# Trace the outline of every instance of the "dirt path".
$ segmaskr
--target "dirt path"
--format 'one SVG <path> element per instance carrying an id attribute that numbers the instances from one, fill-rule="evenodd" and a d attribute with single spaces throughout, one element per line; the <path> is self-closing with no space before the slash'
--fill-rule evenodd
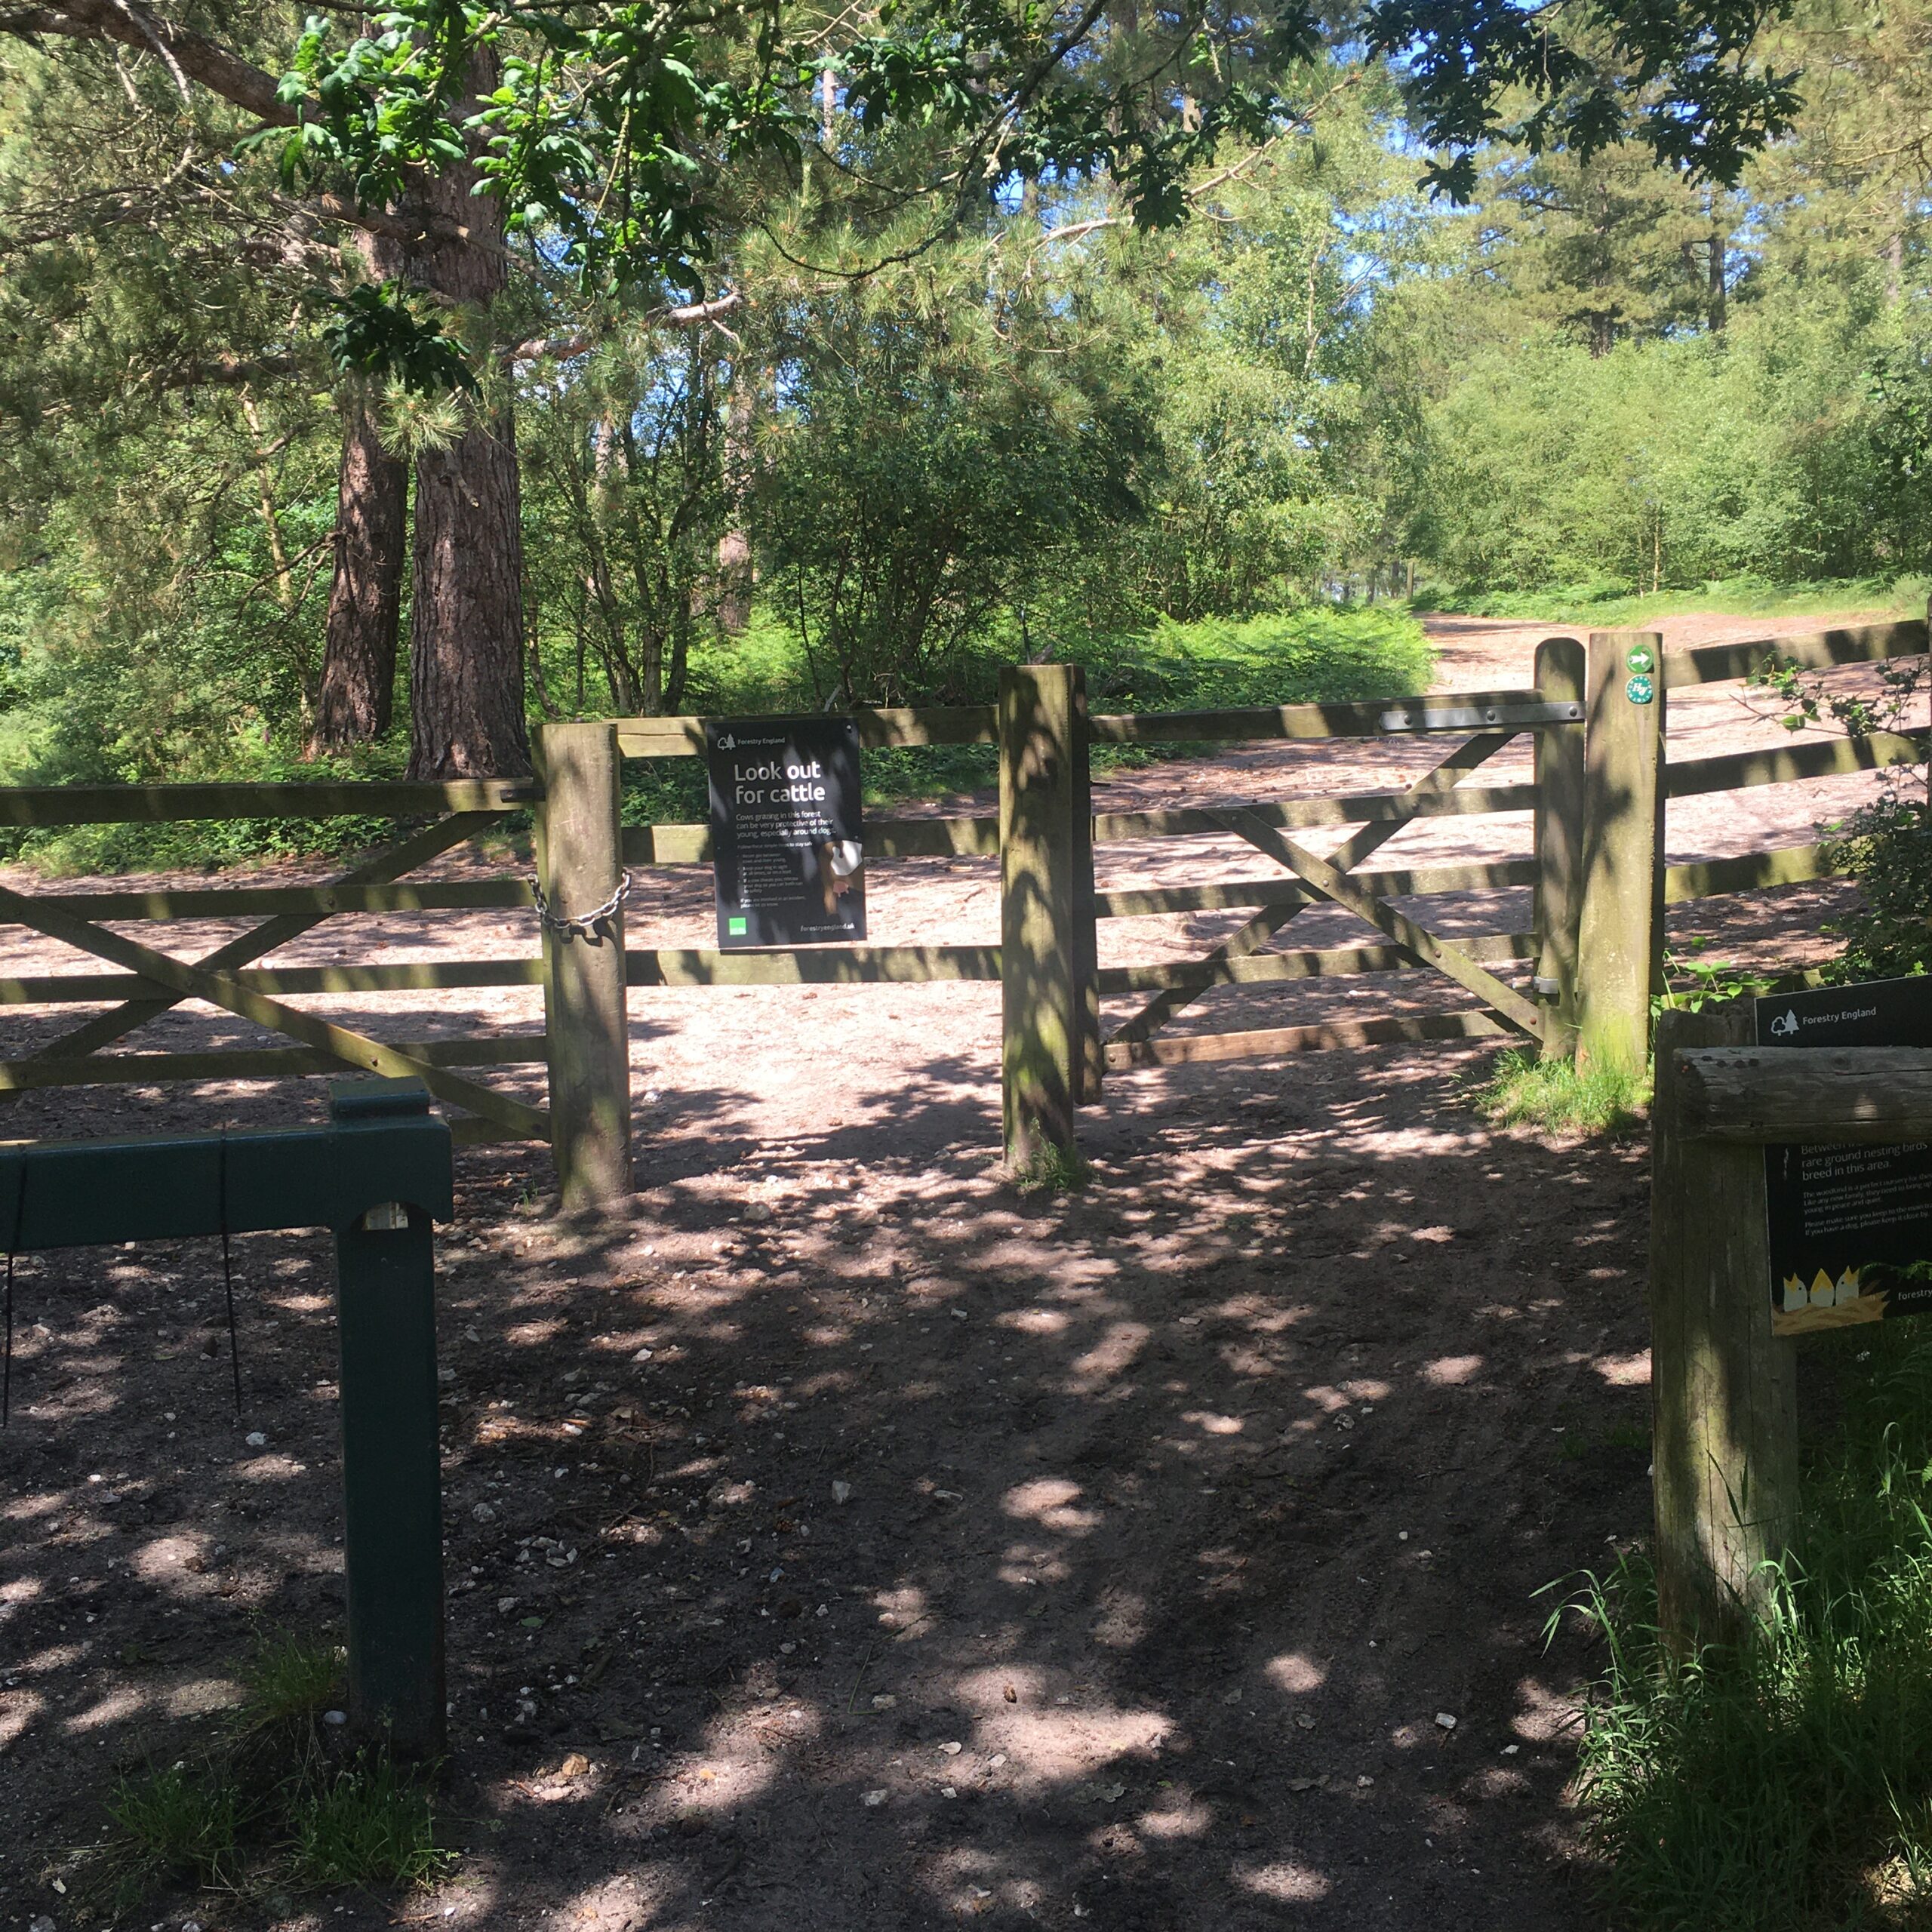
<path id="1" fill-rule="evenodd" d="M 634 1000 L 641 1189 L 635 1226 L 572 1241 L 538 1217 L 527 1155 L 466 1153 L 444 1261 L 455 1878 L 406 1911 L 409 1923 L 568 1928 L 1008 1926 L 1572 1928 L 1597 1923 L 1566 1808 L 1575 1687 L 1591 1661 L 1574 1632 L 1543 1649 L 1544 1584 L 1606 1563 L 1647 1524 L 1641 1146 L 1556 1149 L 1483 1131 L 1457 1097 L 1486 1051 L 1431 1047 L 1158 1072 L 1115 1079 L 1084 1126 L 1094 1184 L 1064 1202 L 1022 1200 L 996 1174 L 995 987 L 669 992 Z M 93 1835 L 111 1774 L 189 1749 L 261 1622 L 324 1629 L 340 1617 L 328 1260 L 316 1241 L 261 1236 L 238 1243 L 247 1413 L 228 1410 L 217 1257 L 207 1243 L 23 1263 L 0 1598 L 0 1918 L 109 1924 L 50 1888 L 61 1853 Z M 1109 779 L 1105 806 L 1383 788 L 1430 761 L 1409 746 L 1274 747 Z M 298 1117 L 320 1104 L 313 1087 L 29 1095 L 10 1133 L 73 1134 Z M 874 936 L 885 943 L 993 937 L 998 908 L 989 863 L 882 867 Z M 1804 841 L 1865 780 L 1705 799 L 1672 817 L 1673 858 Z M 1463 1002 L 1412 976 L 1211 995 L 1189 1023 L 1226 1027 Z M 1810 951 L 1830 891 L 1798 888 L 1706 909 L 1724 952 L 1785 958 Z M 333 1004 L 395 1034 L 538 1023 L 521 991 Z M 1539 629 L 1441 620 L 1446 688 L 1518 681 Z M 527 951 L 523 918 L 381 919 L 383 953 Z M 1387 864 L 1524 850 L 1527 820 L 1435 820 L 1384 848 Z M 1106 882 L 1240 875 L 1253 861 L 1177 841 L 1109 851 Z M 1722 691 L 1675 703 L 1680 757 L 1781 738 Z M 364 1896 L 298 1912 L 266 1898 L 194 1903 L 210 1930 L 393 1921 Z M 1201 951 L 1240 915 L 1112 921 L 1107 961 Z M 707 878 L 656 880 L 640 943 L 705 943 Z M 1450 909 L 1457 930 L 1519 928 L 1527 894 L 1487 894 Z M 141 1044 L 250 1038 L 217 1019 L 174 1015 Z M 1754 633 L 1748 622 L 1680 620 L 1672 645 Z M 14 946 L 0 971 L 57 970 L 60 948 Z M 1294 943 L 1339 943 L 1347 921 L 1307 915 Z M 47 1036 L 57 1018 L 11 1009 L 9 1041 Z M 326 960 L 342 942 L 324 931 L 279 957 Z M 227 930 L 211 923 L 167 940 L 199 952 Z"/>

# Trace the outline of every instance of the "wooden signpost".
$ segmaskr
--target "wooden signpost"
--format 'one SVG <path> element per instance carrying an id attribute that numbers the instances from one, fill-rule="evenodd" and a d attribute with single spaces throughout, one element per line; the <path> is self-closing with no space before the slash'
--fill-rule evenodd
<path id="1" fill-rule="evenodd" d="M 1747 1637 L 1769 1598 L 1770 1566 L 1784 1552 L 1795 1519 L 1798 1469 L 1795 1340 L 1774 1331 L 1770 1297 L 1776 1283 L 1765 1147 L 1798 1137 L 1807 1149 L 1880 1148 L 1932 1140 L 1932 1048 L 1757 1045 L 1755 1015 L 1740 1002 L 1700 1013 L 1666 1012 L 1659 1019 L 1654 1095 L 1651 1294 L 1656 1563 L 1660 1630 L 1680 1654 L 1715 1638 Z"/>

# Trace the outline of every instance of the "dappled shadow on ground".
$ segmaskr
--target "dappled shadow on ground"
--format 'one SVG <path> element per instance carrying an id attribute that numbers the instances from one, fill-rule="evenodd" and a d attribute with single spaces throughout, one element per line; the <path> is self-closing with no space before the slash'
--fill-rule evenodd
<path id="1" fill-rule="evenodd" d="M 716 1086 L 670 1096 L 642 1148 L 636 1223 L 571 1234 L 535 1218 L 524 1158 L 495 1149 L 462 1157 L 458 1225 L 441 1242 L 455 1838 L 469 1850 L 454 1883 L 405 1915 L 451 1924 L 623 1927 L 988 1925 L 1568 1927 L 1591 1922 L 1559 1797 L 1573 1759 L 1564 1720 L 1585 1657 L 1573 1637 L 1545 1654 L 1540 1586 L 1611 1555 L 1646 1519 L 1640 1151 L 1491 1139 L 1454 1098 L 1478 1054 L 1438 1048 L 1134 1075 L 1081 1118 L 1095 1177 L 1076 1197 L 1020 1198 L 995 1172 L 989 1059 L 937 1059 L 851 1121 L 799 1113 L 789 1138 L 748 1142 L 737 1099 Z M 178 1752 L 227 1697 L 229 1666 L 263 1619 L 314 1631 L 340 1619 L 328 1261 L 318 1241 L 267 1236 L 238 1244 L 246 1412 L 229 1413 L 213 1244 L 48 1257 L 25 1264 L 0 1593 L 0 1795 L 13 1818 L 0 1894 L 46 1909 L 48 1860 L 94 1834 L 109 1771 Z M 373 1909 L 352 1898 L 309 1921 L 261 1903 L 203 1909 L 211 1925 L 345 1922 Z"/>

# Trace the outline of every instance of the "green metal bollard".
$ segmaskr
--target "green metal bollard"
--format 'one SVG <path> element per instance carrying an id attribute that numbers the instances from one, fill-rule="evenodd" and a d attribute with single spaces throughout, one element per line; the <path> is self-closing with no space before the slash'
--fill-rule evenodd
<path id="1" fill-rule="evenodd" d="M 398 1203 L 377 1205 L 337 1232 L 337 1302 L 350 1720 L 358 1732 L 383 1737 L 400 1756 L 440 1756 L 447 1743 L 441 1519 L 434 1302 L 433 1222 L 424 1209 Z M 331 1121 L 352 1131 L 355 1122 L 428 1112 L 428 1094 L 407 1083 L 345 1081 L 331 1084 Z"/>
<path id="2" fill-rule="evenodd" d="M 329 1127 L 115 1141 L 0 1144 L 0 1244 L 6 1252 L 321 1226 L 336 1232 L 351 1716 L 360 1728 L 408 1757 L 440 1755 L 446 1741 L 439 1441 L 435 1340 L 433 1219 L 453 1212 L 450 1133 L 416 1081 L 355 1078 L 331 1083 Z"/>

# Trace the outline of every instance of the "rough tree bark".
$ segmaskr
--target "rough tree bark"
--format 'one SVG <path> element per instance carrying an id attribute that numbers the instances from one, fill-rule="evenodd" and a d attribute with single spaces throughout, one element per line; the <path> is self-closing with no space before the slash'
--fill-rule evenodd
<path id="1" fill-rule="evenodd" d="M 442 449 L 424 449 L 416 461 L 411 645 L 411 777 L 438 780 L 478 776 L 523 776 L 531 770 L 525 698 L 519 466 L 508 400 L 472 403 L 464 432 Z M 472 328 L 506 281 L 501 205 L 491 197 L 472 197 L 476 172 L 466 165 L 447 170 L 423 186 L 423 199 L 430 215 L 468 224 L 468 244 L 430 241 L 414 253 L 411 274 L 417 284 L 472 310 Z M 472 94 L 487 94 L 495 79 L 480 61 L 470 75 Z"/>
<path id="2" fill-rule="evenodd" d="M 758 399 L 758 373 L 739 359 L 733 362 L 726 404 L 724 433 L 724 481 L 734 520 L 718 539 L 715 555 L 718 588 L 715 614 L 719 632 L 730 638 L 742 634 L 749 623 L 755 578 L 751 537 L 740 521 L 749 494 L 754 461 L 753 441 Z"/>
<path id="3" fill-rule="evenodd" d="M 324 663 L 308 756 L 340 751 L 384 736 L 391 724 L 403 570 L 406 553 L 408 465 L 383 445 L 370 389 L 359 382 L 344 389 L 343 441 L 339 471 L 334 568 L 327 618 Z M 377 281 L 393 278 L 403 269 L 402 245 L 392 238 L 362 232 L 355 238 L 365 266 Z"/>
<path id="4" fill-rule="evenodd" d="M 368 391 L 358 385 L 343 401 L 344 438 L 339 473 L 334 566 L 327 619 L 324 663 L 309 756 L 340 751 L 383 737 L 391 724 L 406 534 L 407 464 L 384 448 Z"/>

